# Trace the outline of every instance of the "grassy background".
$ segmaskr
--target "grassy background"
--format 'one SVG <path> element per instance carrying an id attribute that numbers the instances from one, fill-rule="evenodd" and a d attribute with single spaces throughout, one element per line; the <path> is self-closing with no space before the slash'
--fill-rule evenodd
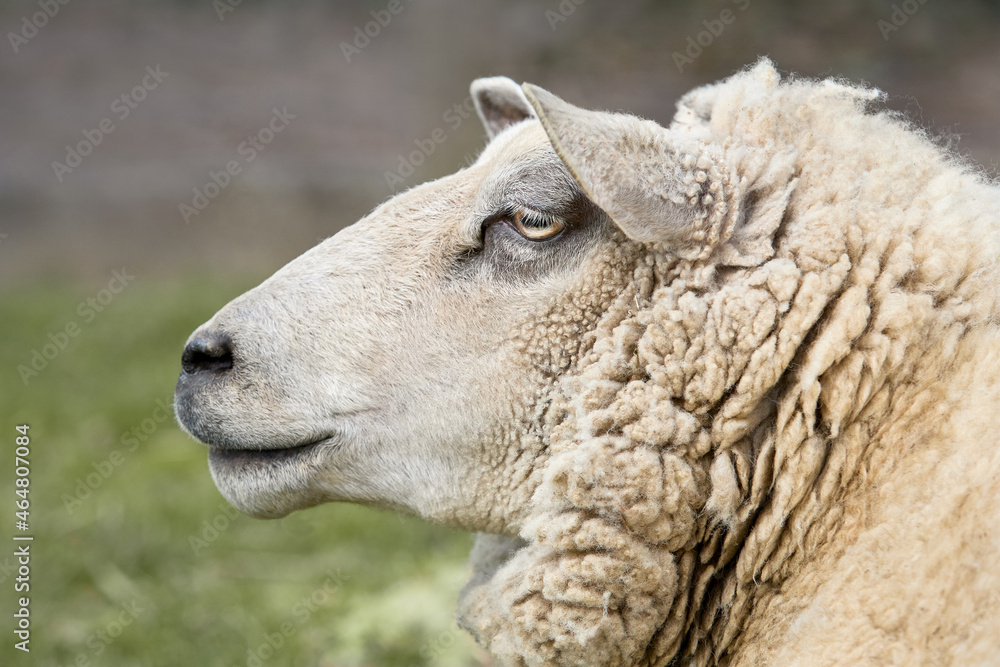
<path id="1" fill-rule="evenodd" d="M 0 293 L 0 321 L 7 323 L 0 361 L 0 402 L 4 407 L 0 433 L 5 453 L 0 484 L 4 534 L 15 535 L 13 453 L 16 424 L 31 425 L 31 612 L 33 621 L 30 656 L 14 649 L 9 628 L 0 644 L 0 665 L 333 665 L 484 665 L 470 638 L 454 625 L 455 598 L 463 582 L 471 537 L 413 520 L 348 505 L 326 505 L 276 521 L 258 521 L 235 513 L 222 499 L 208 475 L 205 449 L 181 432 L 172 417 L 157 424 L 157 399 L 169 402 L 179 366 L 179 353 L 186 336 L 225 302 L 261 279 L 262 275 L 239 280 L 194 279 L 148 283 L 136 279 L 88 324 L 77 312 L 78 304 L 101 288 L 45 285 Z M 15 370 L 71 319 L 80 325 L 81 333 L 26 387 Z M 13 600 L 14 574 L 0 568 L 3 599 Z M 119 632 L 121 605 L 135 604 L 136 620 Z M 122 435 L 142 426 L 152 433 L 136 447 Z M 260 649 L 269 633 L 276 644 L 284 622 L 285 636 L 276 650 Z M 12 549 L 0 551 L 1 566 Z M 7 610 L 3 627 L 14 625 Z"/>

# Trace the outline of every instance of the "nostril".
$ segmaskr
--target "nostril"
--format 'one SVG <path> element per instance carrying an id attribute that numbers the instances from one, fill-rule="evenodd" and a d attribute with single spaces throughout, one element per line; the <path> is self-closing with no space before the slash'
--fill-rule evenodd
<path id="1" fill-rule="evenodd" d="M 233 367 L 232 341 L 226 334 L 210 332 L 205 334 L 197 336 L 188 343 L 182 354 L 182 367 L 185 373 L 192 374 L 202 372 L 212 372 L 221 373 L 229 370 Z"/>

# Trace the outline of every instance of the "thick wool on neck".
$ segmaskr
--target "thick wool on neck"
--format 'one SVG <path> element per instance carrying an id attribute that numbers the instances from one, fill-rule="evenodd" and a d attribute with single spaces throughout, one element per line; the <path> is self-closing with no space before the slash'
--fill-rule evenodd
<path id="1" fill-rule="evenodd" d="M 999 255 L 996 233 L 957 233 L 955 227 L 975 227 L 997 194 L 896 118 L 865 113 L 874 93 L 827 82 L 780 82 L 768 63 L 722 83 L 694 91 L 682 100 L 674 126 L 717 148 L 741 197 L 729 211 L 733 224 L 705 252 L 685 258 L 651 244 L 615 304 L 603 314 L 574 373 L 559 381 L 547 413 L 545 466 L 518 543 L 508 548 L 486 539 L 474 555 L 478 574 L 463 594 L 461 619 L 504 665 L 663 665 L 681 654 L 694 664 L 714 664 L 738 643 L 751 608 L 779 589 L 783 580 L 834 536 L 842 519 L 839 498 L 886 461 L 874 448 L 881 430 L 907 428 L 907 410 L 931 408 L 921 397 L 919 362 L 930 353 L 936 372 L 948 372 L 948 356 L 968 329 L 996 317 L 995 272 L 983 270 Z"/>

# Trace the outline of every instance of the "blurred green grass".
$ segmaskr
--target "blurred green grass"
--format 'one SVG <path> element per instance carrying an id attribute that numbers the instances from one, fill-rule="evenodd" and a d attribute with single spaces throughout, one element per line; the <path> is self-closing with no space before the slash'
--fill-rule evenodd
<path id="1" fill-rule="evenodd" d="M 207 470 L 206 449 L 181 433 L 172 416 L 158 423 L 158 400 L 169 404 L 185 337 L 227 301 L 260 281 L 262 276 L 221 280 L 209 277 L 146 283 L 140 275 L 88 323 L 77 306 L 104 286 L 43 285 L 0 292 L 0 322 L 4 323 L 4 345 L 0 349 L 3 461 L 0 484 L 6 542 L 14 533 L 14 425 L 29 423 L 31 440 L 32 631 L 30 656 L 13 648 L 14 573 L 0 567 L 7 630 L 0 648 L 0 665 L 193 665 L 452 666 L 485 664 L 483 655 L 454 623 L 455 598 L 464 580 L 470 535 L 351 505 L 325 505 L 275 521 L 258 521 L 235 513 L 217 492 Z M 26 386 L 16 370 L 70 321 L 78 322 L 81 332 Z M 14 563 L 11 546 L 0 551 L 0 566 Z M 126 436 L 135 427 L 145 440 Z"/>

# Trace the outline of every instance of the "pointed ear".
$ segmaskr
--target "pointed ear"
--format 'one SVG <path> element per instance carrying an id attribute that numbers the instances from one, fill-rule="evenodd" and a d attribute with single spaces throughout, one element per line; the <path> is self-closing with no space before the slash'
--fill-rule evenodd
<path id="1" fill-rule="evenodd" d="M 535 113 L 518 84 L 506 77 L 491 77 L 475 79 L 469 88 L 477 111 L 491 139 L 507 127 L 527 119 L 535 117 Z"/>
<path id="2" fill-rule="evenodd" d="M 632 116 L 581 109 L 534 85 L 526 84 L 522 88 L 541 122 L 555 150 L 587 196 L 608 214 L 627 236 L 640 242 L 663 243 L 687 256 L 693 251 L 706 254 L 730 231 L 734 216 L 726 215 L 736 194 L 720 160 L 711 154 L 705 144 L 652 122 Z"/>

